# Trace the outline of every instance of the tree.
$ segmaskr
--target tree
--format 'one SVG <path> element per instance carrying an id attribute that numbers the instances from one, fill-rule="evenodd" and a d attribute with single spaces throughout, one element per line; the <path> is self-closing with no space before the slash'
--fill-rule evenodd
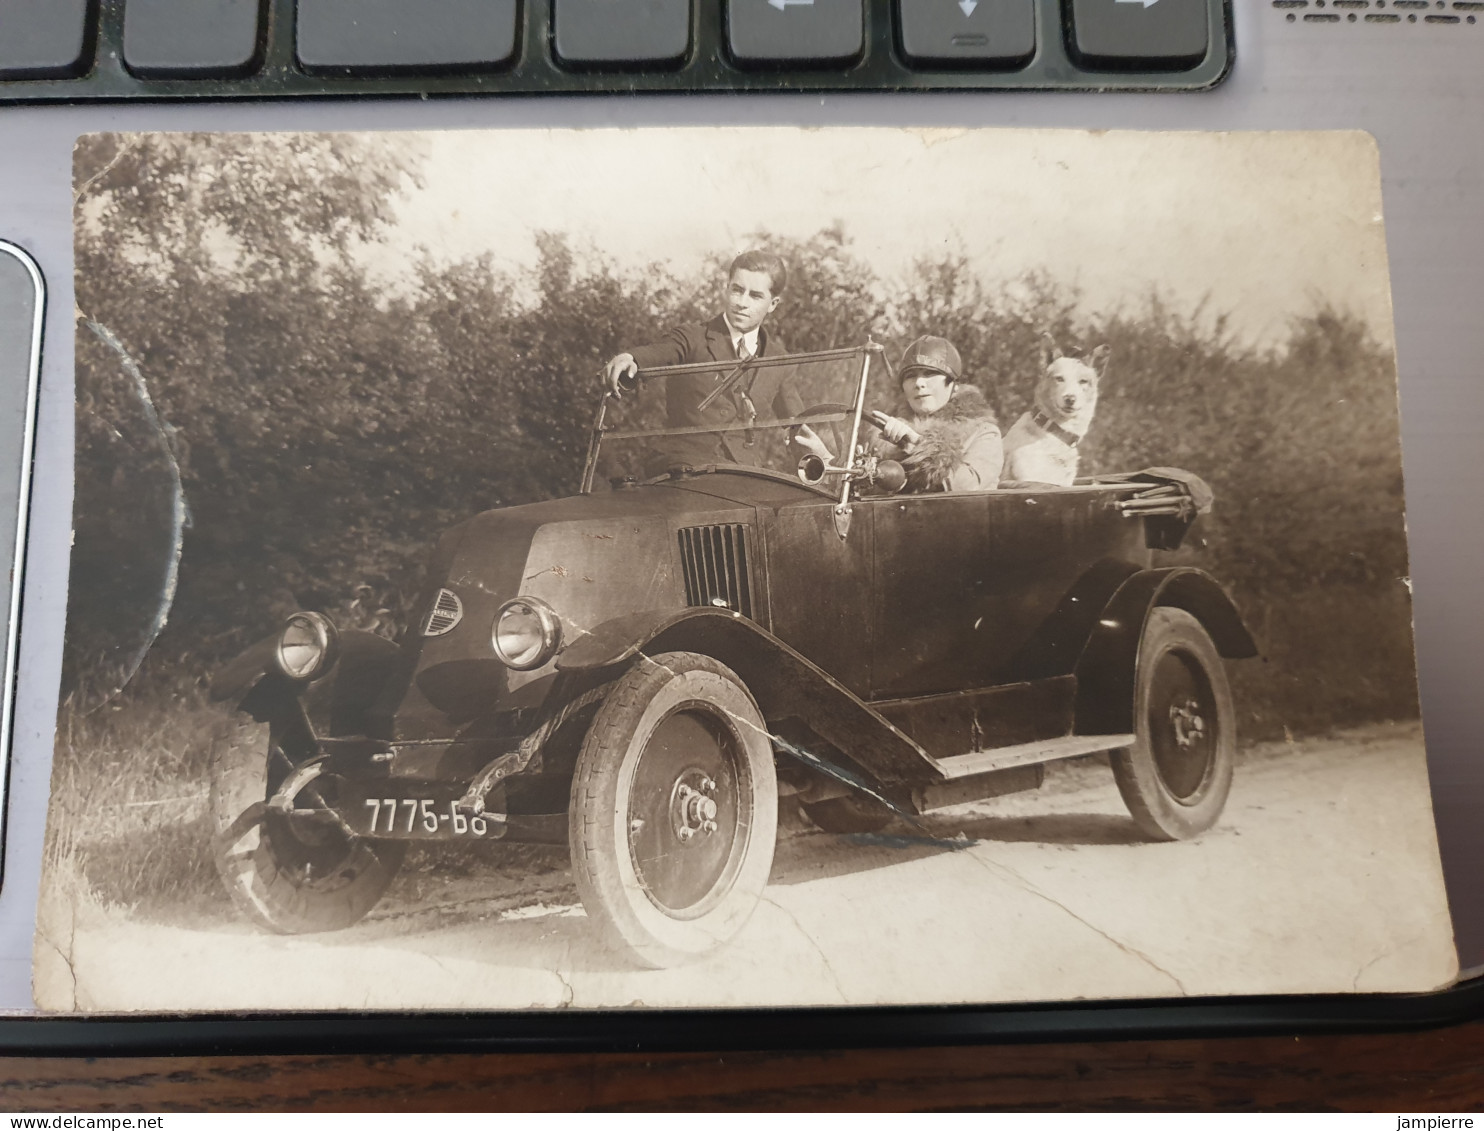
<path id="1" fill-rule="evenodd" d="M 241 590 L 249 607 L 270 607 L 302 564 L 258 517 L 266 492 L 294 497 L 305 455 L 313 455 L 328 433 L 366 435 L 376 419 L 362 385 L 366 358 L 399 344 L 349 321 L 346 311 L 375 309 L 379 300 L 356 253 L 387 227 L 399 188 L 416 183 L 417 145 L 357 135 L 149 135 L 86 135 L 75 153 L 78 335 L 76 548 L 69 602 L 69 621 L 88 629 L 69 634 L 67 673 L 74 686 L 85 670 L 103 664 L 89 684 L 107 692 L 129 676 L 137 647 L 109 648 L 105 640 L 148 642 L 169 616 L 190 621 L 197 636 L 231 630 L 215 619 L 221 583 Z M 237 571 L 184 569 L 174 590 L 172 538 L 180 489 L 190 510 L 182 559 L 233 559 Z"/>

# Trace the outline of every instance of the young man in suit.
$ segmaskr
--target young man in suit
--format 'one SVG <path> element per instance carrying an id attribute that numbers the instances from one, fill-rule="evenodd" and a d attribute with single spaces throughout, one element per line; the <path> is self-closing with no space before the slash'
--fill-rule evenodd
<path id="1" fill-rule="evenodd" d="M 754 249 L 735 257 L 729 268 L 722 313 L 707 322 L 677 326 L 661 342 L 635 347 L 612 358 L 605 367 L 604 382 L 610 394 L 618 398 L 640 368 L 718 361 L 717 370 L 666 380 L 667 423 L 671 427 L 730 426 L 756 420 L 784 419 L 800 415 L 804 407 L 789 367 L 771 366 L 756 368 L 704 408 L 700 407 L 742 358 L 778 356 L 787 353 L 780 339 L 763 326 L 767 318 L 778 306 L 787 281 L 787 267 L 776 253 Z M 671 465 L 726 463 L 760 466 L 761 450 L 747 430 L 733 430 L 666 437 L 664 455 Z M 828 449 L 811 429 L 802 425 L 790 436 L 801 449 L 829 457 Z"/>

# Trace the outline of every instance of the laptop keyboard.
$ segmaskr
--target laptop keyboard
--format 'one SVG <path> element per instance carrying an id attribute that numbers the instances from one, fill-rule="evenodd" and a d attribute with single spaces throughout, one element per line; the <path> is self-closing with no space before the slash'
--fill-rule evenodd
<path id="1" fill-rule="evenodd" d="M 1221 81 L 1233 56 L 1228 0 L 0 0 L 0 101 L 426 94 L 1035 88 L 1056 89 L 1202 89 Z"/>

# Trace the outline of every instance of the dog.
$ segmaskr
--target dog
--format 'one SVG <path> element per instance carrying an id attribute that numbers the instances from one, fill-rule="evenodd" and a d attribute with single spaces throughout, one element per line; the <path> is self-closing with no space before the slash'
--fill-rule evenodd
<path id="1" fill-rule="evenodd" d="M 1036 386 L 1033 408 L 1019 417 L 1004 439 L 1005 460 L 1001 478 L 1001 484 L 1035 483 L 1071 487 L 1076 477 L 1079 458 L 1078 446 L 1091 426 L 1097 402 L 1100 383 L 1106 372 L 1111 349 L 1105 343 L 1092 350 L 1085 360 L 1064 354 L 1048 332 L 1041 338 L 1040 351 L 1042 374 Z"/>

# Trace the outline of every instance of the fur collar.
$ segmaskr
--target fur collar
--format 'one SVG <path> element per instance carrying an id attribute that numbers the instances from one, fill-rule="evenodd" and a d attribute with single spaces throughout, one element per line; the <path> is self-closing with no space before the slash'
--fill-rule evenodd
<path id="1" fill-rule="evenodd" d="M 909 422 L 922 439 L 903 460 L 908 479 L 908 490 L 915 492 L 946 490 L 954 471 L 962 463 L 965 450 L 975 434 L 986 428 L 999 431 L 995 415 L 983 393 L 972 384 L 958 383 L 950 400 L 934 414 L 919 417 L 900 405 L 897 415 Z"/>

